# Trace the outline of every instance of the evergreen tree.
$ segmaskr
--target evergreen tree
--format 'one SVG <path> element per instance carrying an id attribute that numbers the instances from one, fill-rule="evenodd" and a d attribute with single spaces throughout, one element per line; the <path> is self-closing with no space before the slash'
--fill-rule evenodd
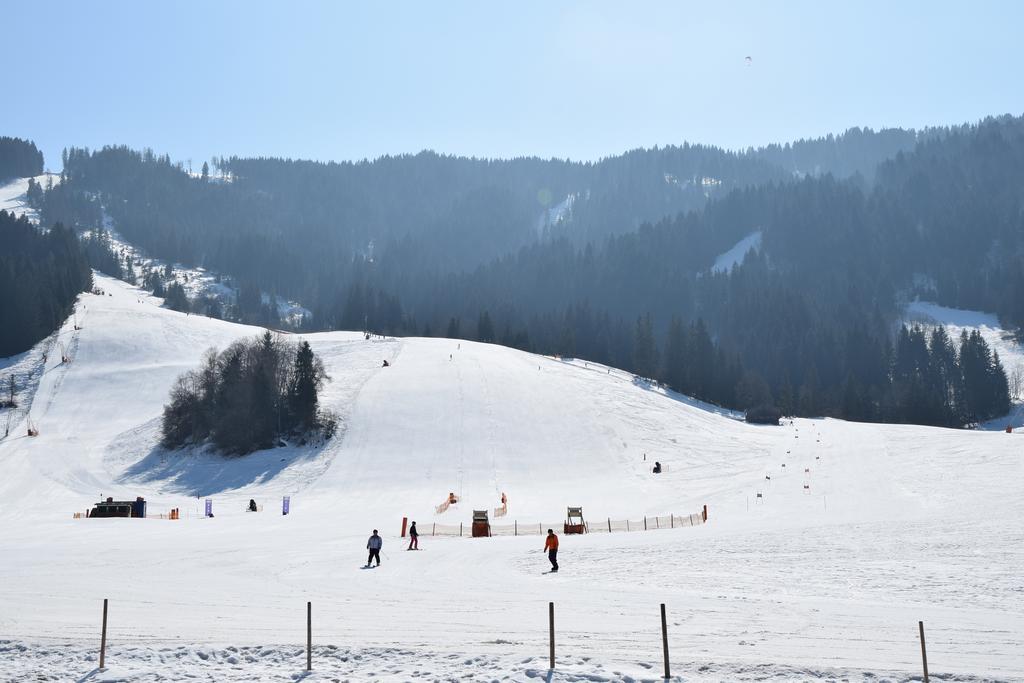
<path id="1" fill-rule="evenodd" d="M 274 435 L 282 432 L 282 421 L 280 400 L 281 394 L 278 374 L 279 344 L 268 329 L 260 338 L 253 350 L 252 369 L 250 373 L 250 395 L 249 416 L 252 427 L 251 442 L 257 450 L 273 446 Z"/>
<path id="2" fill-rule="evenodd" d="M 318 393 L 325 376 L 308 342 L 302 340 L 299 344 L 295 359 L 292 384 L 289 394 L 289 405 L 291 414 L 296 425 L 303 429 L 307 429 L 317 424 Z"/>
<path id="3" fill-rule="evenodd" d="M 166 307 L 179 312 L 189 312 L 191 308 L 188 298 L 183 286 L 174 280 L 166 289 L 164 295 L 164 304 Z"/>
<path id="4" fill-rule="evenodd" d="M 327 377 L 322 363 L 305 341 L 293 346 L 268 331 L 256 339 L 236 341 L 221 354 L 212 349 L 207 353 L 200 369 L 183 374 L 175 384 L 163 413 L 162 444 L 169 449 L 209 442 L 226 454 L 241 454 L 273 446 L 277 438 L 292 435 L 303 437 L 313 431 L 328 436 L 334 432 L 334 418 L 318 409 L 318 393 Z"/>
<path id="5" fill-rule="evenodd" d="M 750 410 L 754 408 L 774 406 L 772 396 L 767 383 L 757 371 L 747 371 L 743 376 L 736 389 L 736 395 L 739 407 L 744 410 Z"/>
<path id="6" fill-rule="evenodd" d="M 490 317 L 489 312 L 485 310 L 479 316 L 477 328 L 477 340 L 486 343 L 492 343 L 495 339 L 495 334 L 493 324 Z"/>
<path id="7" fill-rule="evenodd" d="M 657 377 L 658 365 L 658 352 L 655 344 L 652 321 L 649 313 L 637 318 L 635 340 L 633 350 L 633 367 L 636 374 L 644 378 L 653 379 Z"/>
<path id="8" fill-rule="evenodd" d="M 661 375 L 668 386 L 677 391 L 685 393 L 688 388 L 686 382 L 686 370 L 688 359 L 688 350 L 686 344 L 687 339 L 683 323 L 679 317 L 675 316 L 670 323 L 665 348 L 663 369 Z"/>

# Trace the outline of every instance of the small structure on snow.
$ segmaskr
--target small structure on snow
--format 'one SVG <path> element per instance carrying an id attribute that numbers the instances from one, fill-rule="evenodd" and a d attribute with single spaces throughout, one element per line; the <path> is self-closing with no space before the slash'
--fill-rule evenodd
<path id="1" fill-rule="evenodd" d="M 473 510 L 472 537 L 490 537 L 490 528 L 487 510 Z"/>
<path id="2" fill-rule="evenodd" d="M 586 532 L 586 528 L 582 512 L 582 507 L 567 507 L 567 519 L 564 525 L 564 534 L 568 535 L 573 534 L 582 534 Z"/>
<path id="3" fill-rule="evenodd" d="M 96 504 L 88 516 L 91 518 L 112 518 L 116 517 L 131 518 L 146 518 L 146 503 L 143 497 L 137 497 L 135 501 L 115 501 L 111 496 Z"/>

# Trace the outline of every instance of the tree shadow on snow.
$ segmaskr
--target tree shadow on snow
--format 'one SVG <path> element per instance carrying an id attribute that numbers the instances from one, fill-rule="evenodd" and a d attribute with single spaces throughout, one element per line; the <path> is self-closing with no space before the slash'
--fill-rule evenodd
<path id="1" fill-rule="evenodd" d="M 701 410 L 728 418 L 739 420 L 743 420 L 743 413 L 697 399 L 687 395 L 679 393 L 655 381 L 638 376 L 634 376 L 632 382 L 634 386 L 657 393 L 669 399 Z"/>
<path id="2" fill-rule="evenodd" d="M 325 443 L 287 446 L 258 451 L 242 456 L 226 456 L 206 447 L 169 451 L 157 445 L 143 457 L 126 468 L 116 481 L 121 484 L 159 484 L 164 491 L 195 496 L 205 496 L 270 482 L 290 467 L 323 459 Z"/>

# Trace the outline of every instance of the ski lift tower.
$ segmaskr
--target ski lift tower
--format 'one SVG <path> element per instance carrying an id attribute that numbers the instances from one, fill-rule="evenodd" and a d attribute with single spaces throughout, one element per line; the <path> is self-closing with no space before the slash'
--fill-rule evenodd
<path id="1" fill-rule="evenodd" d="M 586 528 L 582 512 L 582 507 L 567 507 L 567 520 L 564 526 L 564 534 L 568 535 L 573 534 L 581 534 L 586 533 Z"/>

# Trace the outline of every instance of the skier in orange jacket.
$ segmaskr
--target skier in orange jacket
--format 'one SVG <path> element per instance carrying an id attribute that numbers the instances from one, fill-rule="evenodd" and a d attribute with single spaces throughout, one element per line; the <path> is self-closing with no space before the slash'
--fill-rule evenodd
<path id="1" fill-rule="evenodd" d="M 559 568 L 557 560 L 557 554 L 559 541 L 557 536 L 553 531 L 553 529 L 548 529 L 548 534 L 545 541 L 544 549 L 548 552 L 548 556 L 552 566 L 551 572 L 557 572 Z"/>

